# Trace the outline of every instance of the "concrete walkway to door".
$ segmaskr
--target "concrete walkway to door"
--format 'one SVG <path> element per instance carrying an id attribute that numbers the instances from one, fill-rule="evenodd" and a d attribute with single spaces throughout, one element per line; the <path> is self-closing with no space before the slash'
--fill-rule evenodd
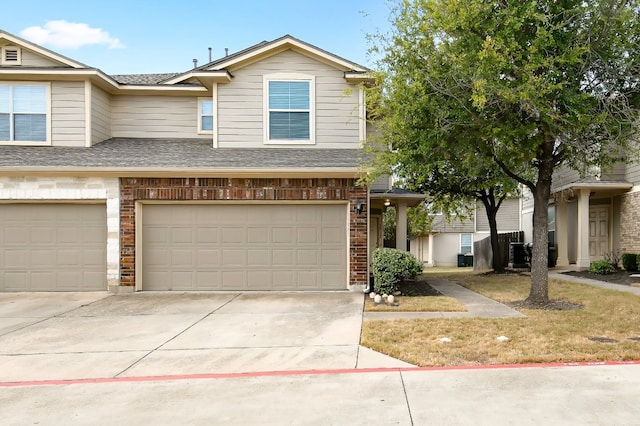
<path id="1" fill-rule="evenodd" d="M 221 373 L 388 367 L 405 367 L 410 365 L 359 346 L 364 296 L 360 293 L 336 292 L 308 293 L 140 293 L 120 296 L 100 293 L 4 293 L 0 297 L 0 382 L 31 381 Z"/>

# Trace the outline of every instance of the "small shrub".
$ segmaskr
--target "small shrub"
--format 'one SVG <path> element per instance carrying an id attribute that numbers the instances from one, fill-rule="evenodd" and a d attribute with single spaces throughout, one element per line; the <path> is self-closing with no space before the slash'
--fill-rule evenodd
<path id="1" fill-rule="evenodd" d="M 615 273 L 616 271 L 615 267 L 611 263 L 610 261 L 606 260 L 598 260 L 591 263 L 589 268 L 589 272 L 597 274 L 604 275 Z"/>
<path id="2" fill-rule="evenodd" d="M 398 284 L 402 280 L 408 278 L 412 278 L 422 271 L 422 265 L 420 261 L 410 253 L 401 250 L 386 248 L 380 248 L 375 251 L 373 257 L 374 292 L 384 294 L 392 294 L 399 290 Z"/>
<path id="3" fill-rule="evenodd" d="M 629 253 L 623 253 L 621 258 L 622 264 L 625 270 L 630 271 L 637 271 L 638 269 L 638 260 L 640 257 L 640 255 Z"/>

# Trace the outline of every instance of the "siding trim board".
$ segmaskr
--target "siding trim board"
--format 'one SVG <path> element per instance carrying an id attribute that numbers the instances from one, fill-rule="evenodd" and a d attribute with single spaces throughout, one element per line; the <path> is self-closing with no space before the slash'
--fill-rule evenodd
<path id="1" fill-rule="evenodd" d="M 367 188 L 356 186 L 354 178 L 335 179 L 329 178 L 290 179 L 284 178 L 231 178 L 227 177 L 211 178 L 139 178 L 129 177 L 120 179 L 120 286 L 139 289 L 141 283 L 139 249 L 135 243 L 140 240 L 140 231 L 142 204 L 163 202 L 216 203 L 240 203 L 299 204 L 348 203 L 348 237 L 347 282 L 344 289 L 361 289 L 366 287 L 368 279 L 367 242 L 368 210 L 367 205 L 359 215 L 352 207 L 357 200 L 367 200 Z"/>

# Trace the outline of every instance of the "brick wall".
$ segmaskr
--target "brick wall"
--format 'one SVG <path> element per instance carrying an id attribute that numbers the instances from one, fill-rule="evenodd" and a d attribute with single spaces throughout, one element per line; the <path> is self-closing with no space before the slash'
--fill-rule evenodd
<path id="1" fill-rule="evenodd" d="M 135 202 L 142 200 L 211 200 L 302 201 L 325 201 L 342 200 L 350 202 L 349 236 L 349 286 L 365 286 L 367 282 L 367 188 L 355 186 L 355 179 L 337 179 L 331 178 L 301 179 L 276 178 L 272 179 L 256 178 L 120 178 L 120 286 L 135 286 Z M 362 213 L 356 214 L 354 207 L 356 199 L 365 203 Z"/>
<path id="2" fill-rule="evenodd" d="M 620 239 L 620 248 L 621 252 L 636 253 L 640 253 L 640 191 L 624 194 L 621 198 L 621 204 Z"/>

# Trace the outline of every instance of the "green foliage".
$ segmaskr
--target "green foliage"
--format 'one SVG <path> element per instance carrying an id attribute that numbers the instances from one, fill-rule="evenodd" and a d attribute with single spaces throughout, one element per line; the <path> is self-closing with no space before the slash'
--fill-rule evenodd
<path id="1" fill-rule="evenodd" d="M 407 209 L 407 234 L 409 238 L 417 237 L 425 234 L 429 232 L 434 217 L 430 215 L 425 205 L 421 203 L 421 204 L 415 207 L 411 207 Z M 396 221 L 397 220 L 395 207 L 388 207 L 383 214 L 383 220 L 384 240 L 396 241 Z"/>
<path id="2" fill-rule="evenodd" d="M 615 273 L 616 269 L 610 261 L 602 259 L 604 260 L 598 260 L 591 263 L 589 268 L 589 272 L 597 274 L 604 275 Z"/>
<path id="3" fill-rule="evenodd" d="M 638 262 L 640 259 L 640 255 L 631 253 L 623 253 L 621 257 L 622 264 L 625 270 L 630 271 L 638 271 Z"/>
<path id="4" fill-rule="evenodd" d="M 373 257 L 374 292 L 382 294 L 392 294 L 398 290 L 398 284 L 402 279 L 411 278 L 422 272 L 422 264 L 411 253 L 400 250 L 388 248 L 380 248 L 375 251 Z"/>
<path id="5" fill-rule="evenodd" d="M 542 302 L 548 301 L 547 250 L 547 208 L 553 171 L 562 164 L 583 173 L 593 164 L 604 168 L 621 160 L 633 160 L 638 150 L 633 145 L 640 121 L 640 0 L 570 0 L 557 2 L 461 0 L 398 0 L 391 14 L 392 32 L 373 37 L 372 53 L 380 58 L 376 84 L 367 92 L 370 119 L 377 119 L 379 138 L 371 138 L 367 151 L 377 154 L 373 170 L 395 173 L 411 189 L 426 190 L 437 198 L 457 193 L 449 199 L 456 203 L 467 203 L 472 191 L 494 190 L 495 201 L 512 191 L 515 183 L 504 179 L 506 175 L 531 190 L 534 200 L 534 249 L 530 300 Z"/>
<path id="6" fill-rule="evenodd" d="M 394 207 L 389 207 L 384 211 L 383 216 L 383 223 L 384 239 L 386 240 L 395 241 L 396 235 L 396 211 Z"/>

